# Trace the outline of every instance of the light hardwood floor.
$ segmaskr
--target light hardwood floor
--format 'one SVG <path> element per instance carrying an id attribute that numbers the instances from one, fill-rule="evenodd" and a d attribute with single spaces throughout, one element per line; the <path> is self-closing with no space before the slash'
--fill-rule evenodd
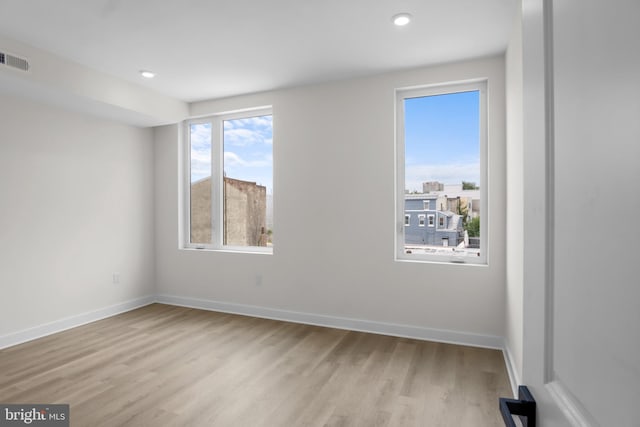
<path id="1" fill-rule="evenodd" d="M 498 408 L 498 397 L 511 395 L 503 358 L 499 351 L 341 330 L 154 304 L 149 306 L 0 351 L 0 403 L 70 403 L 71 426 L 217 426 L 228 427 L 359 426 L 502 426 Z"/>

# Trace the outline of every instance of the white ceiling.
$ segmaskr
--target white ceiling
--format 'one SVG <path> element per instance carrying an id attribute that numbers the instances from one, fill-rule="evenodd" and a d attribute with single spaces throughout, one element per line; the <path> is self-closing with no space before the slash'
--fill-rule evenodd
<path id="1" fill-rule="evenodd" d="M 381 72 L 496 54 L 505 50 L 515 14 L 515 0 L 54 0 L 0 0 L 0 33 L 4 35 L 99 71 L 145 86 L 158 92 L 187 102 L 373 74 Z M 408 12 L 415 18 L 409 26 L 401 28 L 392 25 L 391 16 L 400 12 Z M 138 73 L 142 68 L 158 73 L 154 80 L 143 80 Z"/>

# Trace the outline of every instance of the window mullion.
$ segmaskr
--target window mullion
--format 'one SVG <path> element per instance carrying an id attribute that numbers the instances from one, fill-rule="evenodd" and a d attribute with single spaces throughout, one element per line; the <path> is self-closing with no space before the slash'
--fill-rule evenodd
<path id="1" fill-rule="evenodd" d="M 222 202 L 223 194 L 224 169 L 222 139 L 222 126 L 220 118 L 215 118 L 212 122 L 212 157 L 211 161 L 212 167 L 212 173 L 211 200 L 212 204 L 211 208 L 212 234 L 212 243 L 214 247 L 219 248 L 223 246 L 223 206 Z"/>
<path id="2" fill-rule="evenodd" d="M 397 132 L 396 149 L 396 219 L 396 254 L 403 253 L 405 238 L 405 227 L 399 225 L 399 219 L 404 215 L 405 207 L 404 201 L 405 185 L 405 169 L 404 130 L 404 98 L 402 92 L 396 92 L 396 128 Z"/>
<path id="3" fill-rule="evenodd" d="M 183 232 L 183 239 L 181 243 L 186 247 L 192 247 L 191 238 L 191 197 L 191 182 L 190 178 L 191 174 L 191 139 L 190 126 L 187 122 L 183 129 L 183 136 L 185 143 L 184 143 L 182 152 L 183 158 L 184 177 L 183 198 L 184 205 L 183 208 L 183 223 L 184 227 Z"/>

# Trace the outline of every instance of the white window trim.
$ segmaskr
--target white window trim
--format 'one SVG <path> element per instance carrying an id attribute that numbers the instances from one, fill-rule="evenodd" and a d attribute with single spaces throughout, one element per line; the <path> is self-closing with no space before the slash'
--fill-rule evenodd
<path id="1" fill-rule="evenodd" d="M 479 91 L 480 101 L 479 115 L 480 125 L 480 196 L 481 200 L 480 215 L 480 227 L 483 237 L 480 241 L 480 256 L 476 258 L 468 257 L 448 257 L 440 255 L 405 253 L 405 244 L 404 227 L 396 226 L 395 261 L 405 261 L 481 265 L 487 265 L 489 241 L 488 212 L 489 199 L 487 166 L 489 162 L 488 151 L 488 83 L 486 79 L 464 81 L 418 87 L 400 88 L 395 90 L 396 136 L 395 142 L 396 200 L 396 224 L 399 224 L 404 214 L 405 174 L 404 119 L 404 100 L 411 98 L 447 94 L 470 91 Z"/>
<path id="2" fill-rule="evenodd" d="M 429 214 L 428 217 L 428 221 L 427 223 L 429 227 L 435 227 L 435 215 L 433 214 Z"/>
<path id="3" fill-rule="evenodd" d="M 222 187 L 223 183 L 224 158 L 223 121 L 269 115 L 273 116 L 273 111 L 271 107 L 261 107 L 253 109 L 222 113 L 200 118 L 185 120 L 183 128 L 182 151 L 183 162 L 182 178 L 183 184 L 182 188 L 183 194 L 181 200 L 183 204 L 182 236 L 181 249 L 213 250 L 211 251 L 268 254 L 273 254 L 273 247 L 247 246 L 237 246 L 223 245 L 224 220 Z M 190 126 L 194 124 L 204 124 L 211 123 L 211 150 L 212 156 L 211 195 L 212 205 L 211 218 L 212 222 L 211 226 L 212 242 L 207 244 L 199 243 L 192 243 L 190 239 L 191 223 L 190 225 L 191 191 L 190 173 L 191 169 L 191 138 Z"/>
<path id="4" fill-rule="evenodd" d="M 418 223 L 419 227 L 425 227 L 426 223 L 426 217 L 424 214 L 420 214 L 419 216 L 418 214 L 418 219 L 419 219 Z"/>
<path id="5" fill-rule="evenodd" d="M 410 226 L 411 215 L 409 214 L 405 214 L 405 220 L 404 225 L 406 226 Z"/>

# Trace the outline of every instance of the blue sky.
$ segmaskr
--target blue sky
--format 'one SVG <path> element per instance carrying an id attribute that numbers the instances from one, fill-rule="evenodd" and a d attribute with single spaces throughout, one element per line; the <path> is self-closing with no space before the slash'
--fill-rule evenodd
<path id="1" fill-rule="evenodd" d="M 190 126 L 191 136 L 190 145 L 191 143 L 191 156 L 190 160 L 191 164 L 191 183 L 211 176 L 211 124 L 207 123 L 205 124 L 193 124 Z"/>
<path id="2" fill-rule="evenodd" d="M 422 181 L 438 181 L 445 184 L 460 184 L 463 180 L 480 184 L 479 119 L 479 91 L 457 93 L 405 99 L 405 189 L 422 192 Z"/>
<path id="3" fill-rule="evenodd" d="M 225 120 L 223 137 L 224 141 L 224 168 L 226 177 L 255 182 L 266 187 L 268 195 L 273 193 L 273 147 L 272 116 L 268 115 L 241 119 Z M 211 175 L 211 124 L 197 124 L 191 126 L 191 182 L 196 181 Z"/>

